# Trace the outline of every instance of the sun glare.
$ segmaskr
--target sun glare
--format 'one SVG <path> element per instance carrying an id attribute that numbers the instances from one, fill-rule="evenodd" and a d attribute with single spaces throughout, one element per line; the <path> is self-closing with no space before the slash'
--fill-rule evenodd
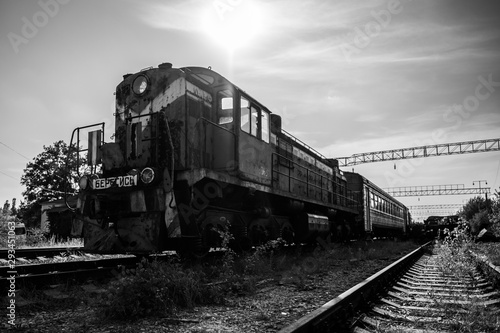
<path id="1" fill-rule="evenodd" d="M 235 1 L 222 0 L 213 2 L 211 7 L 204 13 L 201 30 L 216 42 L 225 48 L 230 51 L 248 46 L 259 36 L 262 29 L 262 13 L 258 9 L 255 3 L 247 1 Z"/>

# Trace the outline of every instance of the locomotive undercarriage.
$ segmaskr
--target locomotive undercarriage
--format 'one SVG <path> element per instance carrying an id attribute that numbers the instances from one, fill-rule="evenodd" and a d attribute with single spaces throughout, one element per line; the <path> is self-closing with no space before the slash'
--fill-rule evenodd
<path id="1" fill-rule="evenodd" d="M 175 182 L 173 192 L 165 192 L 161 186 L 133 191 L 121 189 L 102 190 L 98 192 L 82 196 L 80 205 L 84 207 L 76 222 L 82 224 L 86 250 L 104 253 L 128 252 L 133 253 L 147 253 L 168 250 L 175 250 L 203 255 L 211 248 L 222 247 L 223 232 L 229 232 L 231 239 L 229 246 L 237 250 L 245 250 L 271 240 L 280 238 L 289 243 L 315 242 L 318 237 L 339 240 L 349 235 L 350 231 L 344 228 L 350 214 L 322 210 L 315 205 L 237 185 L 204 178 L 190 186 L 183 180 Z"/>
<path id="2" fill-rule="evenodd" d="M 185 250 L 192 251 L 196 253 L 204 253 L 210 248 L 220 247 L 222 242 L 221 234 L 227 230 L 233 238 L 229 245 L 235 250 L 244 250 L 254 246 L 260 245 L 270 240 L 281 238 L 288 243 L 316 242 L 318 236 L 324 239 L 331 236 L 334 240 L 341 240 L 347 238 L 350 232 L 347 228 L 346 220 L 353 219 L 353 214 L 337 211 L 309 203 L 305 203 L 297 200 L 250 188 L 204 178 L 190 187 L 185 184 L 177 187 L 176 198 L 186 198 L 177 202 L 181 223 L 181 229 L 193 230 L 183 225 L 182 220 L 197 228 L 191 242 L 183 242 Z M 184 186 L 184 191 L 178 188 Z M 184 230 L 182 235 L 187 236 Z"/>

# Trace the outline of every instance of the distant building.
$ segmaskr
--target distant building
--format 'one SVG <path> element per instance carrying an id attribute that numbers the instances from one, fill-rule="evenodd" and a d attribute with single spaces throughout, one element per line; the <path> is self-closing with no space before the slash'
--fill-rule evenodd
<path id="1" fill-rule="evenodd" d="M 50 227 L 50 233 L 57 236 L 68 237 L 70 232 L 72 223 L 73 215 L 72 211 L 67 207 L 64 199 L 60 199 L 56 200 L 48 201 L 40 203 L 41 207 L 41 229 L 44 230 L 46 229 L 50 221 L 52 225 Z M 76 206 L 77 196 L 73 196 L 68 199 L 68 201 L 71 206 Z"/>

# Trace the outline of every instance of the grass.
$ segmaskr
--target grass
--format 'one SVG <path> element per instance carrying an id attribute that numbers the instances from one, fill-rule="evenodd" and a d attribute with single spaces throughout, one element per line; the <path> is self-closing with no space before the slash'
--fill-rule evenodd
<path id="1" fill-rule="evenodd" d="M 27 248 L 50 247 L 83 247 L 83 238 L 70 238 L 63 240 L 59 239 L 54 235 L 46 237 L 41 237 L 37 238 L 31 237 L 27 234 L 27 239 L 24 245 L 21 242 L 21 246 L 17 246 L 17 248 Z"/>
<path id="2" fill-rule="evenodd" d="M 83 247 L 83 238 L 76 238 L 60 239 L 53 235 L 48 235 L 39 228 L 32 228 L 28 229 L 25 237 L 16 237 L 15 249 L 20 249 L 31 248 L 52 247 Z M 0 225 L 0 248 L 7 249 L 7 229 L 6 225 Z"/>
<path id="3" fill-rule="evenodd" d="M 199 304 L 222 304 L 229 294 L 240 296 L 250 295 L 256 292 L 262 282 L 274 281 L 274 283 L 294 286 L 298 291 L 307 290 L 310 277 L 326 272 L 340 261 L 347 262 L 354 260 L 393 259 L 414 249 L 415 245 L 409 242 L 396 243 L 392 242 L 363 242 L 347 245 L 331 244 L 326 248 L 319 247 L 307 250 L 299 247 L 295 248 L 285 247 L 282 241 L 276 239 L 258 247 L 253 252 L 237 254 L 229 249 L 220 257 L 209 262 L 182 263 L 172 259 L 167 262 L 156 262 L 150 263 L 143 261 L 133 272 L 124 272 L 110 284 L 105 297 L 101 301 L 102 312 L 108 319 L 126 319 L 169 314 L 180 308 L 191 308 Z M 223 238 L 229 235 L 222 235 L 222 244 L 228 244 Z"/>
<path id="4" fill-rule="evenodd" d="M 191 308 L 198 304 L 222 303 L 223 301 L 218 285 L 207 283 L 203 272 L 191 269 L 184 269 L 180 264 L 173 261 L 161 262 L 157 261 L 149 262 L 144 259 L 135 270 L 123 270 L 118 278 L 111 282 L 98 305 L 102 308 L 102 314 L 107 318 L 114 319 L 129 320 L 147 316 L 171 314 L 177 307 Z"/>
<path id="5" fill-rule="evenodd" d="M 312 248 L 284 246 L 284 242 L 280 240 L 271 241 L 256 248 L 252 253 L 237 253 L 228 248 L 231 238 L 231 234 L 220 232 L 222 246 L 226 249 L 223 256 L 208 260 L 195 262 L 181 262 L 175 257 L 165 262 L 155 261 L 151 262 L 143 261 L 134 270 L 123 270 L 105 286 L 106 292 L 90 301 L 98 308 L 103 319 L 129 320 L 143 317 L 168 315 L 180 308 L 192 308 L 201 304 L 223 304 L 228 295 L 238 296 L 251 295 L 257 291 L 262 284 L 272 283 L 295 287 L 296 291 L 307 290 L 311 277 L 329 271 L 339 265 L 349 265 L 361 260 L 392 260 L 413 250 L 417 246 L 410 242 L 356 242 L 348 244 L 323 244 Z M 36 232 L 27 238 L 26 246 L 80 246 L 80 241 L 71 240 L 66 242 L 59 242 L 53 237 L 47 239 L 41 232 Z"/>

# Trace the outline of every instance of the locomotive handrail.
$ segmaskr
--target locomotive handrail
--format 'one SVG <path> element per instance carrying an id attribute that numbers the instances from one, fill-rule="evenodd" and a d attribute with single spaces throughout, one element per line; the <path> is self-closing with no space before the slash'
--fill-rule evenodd
<path id="1" fill-rule="evenodd" d="M 325 160 L 328 160 L 327 157 L 326 157 L 313 148 L 308 145 L 299 139 L 294 136 L 283 129 L 280 131 L 295 142 L 300 144 L 314 153 L 320 157 Z"/>
<path id="2" fill-rule="evenodd" d="M 89 148 L 80 150 L 79 144 L 80 142 L 80 130 L 93 127 L 100 126 L 102 127 L 102 141 L 104 141 L 104 134 L 105 122 L 101 122 L 90 125 L 75 128 L 72 132 L 70 143 L 68 149 L 68 153 L 66 157 L 66 166 L 69 170 L 69 160 L 71 155 L 71 151 L 73 148 L 73 141 L 75 133 L 76 131 L 77 135 L 77 141 L 76 145 L 77 161 L 76 165 L 77 171 L 77 175 L 80 176 L 80 169 L 79 171 L 80 163 L 80 152 L 87 151 Z M 68 180 L 71 176 L 71 170 L 68 171 L 66 178 L 66 183 L 64 187 L 64 200 L 65 204 L 70 211 L 75 211 L 77 207 L 71 207 L 68 201 Z"/>
<path id="3" fill-rule="evenodd" d="M 100 126 L 102 127 L 102 133 L 103 131 L 102 140 L 104 143 L 104 128 L 105 122 L 100 122 L 102 123 L 97 123 L 90 125 L 75 128 L 72 133 L 69 148 L 70 151 L 71 149 L 73 144 L 73 140 L 75 132 L 77 132 L 77 142 L 76 146 L 77 156 L 77 173 L 79 177 L 80 175 L 79 166 L 80 164 L 79 159 L 80 161 L 80 157 L 79 155 L 81 152 L 88 151 L 88 147 L 87 149 L 80 149 L 79 145 L 80 141 L 80 130 L 93 127 Z M 66 161 L 66 165 L 68 165 L 68 161 L 70 154 L 70 152 L 68 152 L 67 160 Z"/>
<path id="4" fill-rule="evenodd" d="M 157 140 L 160 138 L 160 131 L 159 127 L 160 119 L 160 115 L 165 115 L 165 121 L 170 148 L 172 153 L 171 156 L 171 161 L 170 176 L 169 174 L 170 180 L 170 190 L 173 190 L 174 179 L 175 157 L 174 151 L 175 149 L 171 133 L 167 115 L 165 113 L 155 112 L 152 113 L 145 114 L 141 114 L 134 116 L 130 116 L 125 119 L 126 123 L 130 122 L 134 119 L 148 116 L 152 118 L 155 115 L 157 115 L 157 120 L 156 118 L 157 124 L 156 134 L 153 138 L 153 134 L 148 138 L 143 138 L 141 141 L 143 142 Z M 155 145 L 155 149 L 158 153 L 158 144 Z M 157 155 L 156 153 L 152 155 Z"/>
<path id="5" fill-rule="evenodd" d="M 198 119 L 206 122 L 230 133 L 234 136 L 236 136 L 236 134 L 232 131 L 224 127 L 219 125 L 204 117 L 201 117 Z"/>

